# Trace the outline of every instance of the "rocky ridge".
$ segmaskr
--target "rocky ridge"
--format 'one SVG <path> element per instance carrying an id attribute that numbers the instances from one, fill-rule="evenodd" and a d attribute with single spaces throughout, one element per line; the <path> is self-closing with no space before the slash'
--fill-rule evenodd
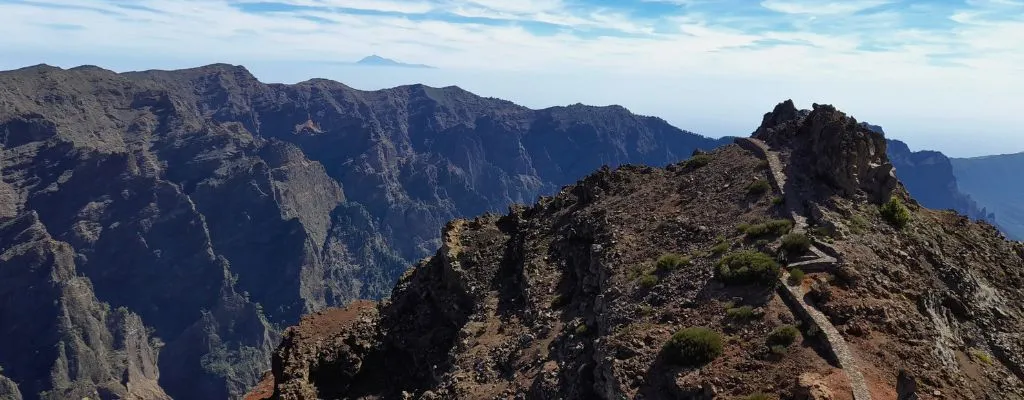
<path id="1" fill-rule="evenodd" d="M 894 176 L 884 138 L 829 105 L 802 111 L 786 101 L 767 114 L 753 139 L 765 143 L 767 158 L 747 146 L 729 145 L 664 169 L 631 166 L 601 170 L 530 207 L 514 206 L 505 217 L 489 214 L 470 220 L 455 220 L 446 227 L 439 252 L 404 275 L 390 297 L 375 308 L 362 303 L 331 315 L 349 315 L 343 322 L 313 314 L 285 334 L 290 338 L 277 349 L 270 397 L 284 399 L 329 398 L 736 398 L 762 392 L 789 398 L 885 398 L 1022 399 L 1022 295 L 1017 289 L 1024 281 L 1024 246 L 1005 240 L 993 226 L 946 211 L 927 210 L 916 203 Z M 754 229 L 755 224 L 786 218 L 813 243 L 807 252 L 783 258 L 790 266 L 809 267 L 802 281 L 735 283 L 720 272 L 722 257 L 750 250 L 782 255 L 782 232 Z M 722 356 L 694 368 L 671 363 L 663 345 L 677 330 L 698 325 L 722 333 L 724 345 Z M 799 321 L 801 308 L 826 319 L 818 325 L 803 323 L 794 346 L 766 346 L 766 338 L 780 327 Z M 905 228 L 890 226 L 878 206 L 893 197 L 903 199 L 911 219 Z M 667 252 L 685 255 L 686 262 L 665 270 L 655 260 Z M 779 187 L 764 194 L 758 182 L 776 181 Z"/>

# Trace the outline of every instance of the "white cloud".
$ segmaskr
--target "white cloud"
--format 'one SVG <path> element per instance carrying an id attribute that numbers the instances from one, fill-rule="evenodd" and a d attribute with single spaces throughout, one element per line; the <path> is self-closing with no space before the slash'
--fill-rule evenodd
<path id="1" fill-rule="evenodd" d="M 411 14 L 420 14 L 429 12 L 438 9 L 438 4 L 429 1 L 409 0 L 278 0 L 273 3 L 309 7 L 345 8 L 349 9 L 368 10 L 386 12 L 393 12 Z M 269 1 L 263 0 L 231 0 L 230 2 L 242 4 L 247 3 L 253 4 L 266 3 Z"/>
<path id="2" fill-rule="evenodd" d="M 880 6 L 891 2 L 891 0 L 846 0 L 840 1 L 804 0 L 765 0 L 761 2 L 761 6 L 773 11 L 789 14 L 824 15 L 848 14 Z"/>

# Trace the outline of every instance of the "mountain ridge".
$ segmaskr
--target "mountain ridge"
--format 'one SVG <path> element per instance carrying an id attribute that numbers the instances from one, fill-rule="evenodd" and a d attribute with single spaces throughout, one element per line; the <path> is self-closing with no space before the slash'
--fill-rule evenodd
<path id="1" fill-rule="evenodd" d="M 662 169 L 632 165 L 601 169 L 533 205 L 510 205 L 508 212 L 454 220 L 445 226 L 442 247 L 403 276 L 388 299 L 305 316 L 300 324 L 288 329 L 274 356 L 273 369 L 249 399 L 376 398 L 692 398 L 762 398 L 770 395 L 801 399 L 1024 398 L 1024 342 L 1017 332 L 1024 323 L 1018 304 L 1024 300 L 1017 288 L 1024 280 L 1024 244 L 1006 241 L 993 226 L 951 212 L 925 209 L 910 197 L 887 157 L 885 135 L 870 131 L 830 105 L 816 105 L 805 113 L 786 101 L 766 115 L 755 135 Z M 886 209 L 905 211 L 906 219 L 894 219 Z M 800 248 L 794 236 L 811 243 Z"/>

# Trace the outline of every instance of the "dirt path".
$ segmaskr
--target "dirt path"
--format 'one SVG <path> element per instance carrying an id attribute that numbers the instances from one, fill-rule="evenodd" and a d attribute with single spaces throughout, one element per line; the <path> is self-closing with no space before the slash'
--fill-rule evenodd
<path id="1" fill-rule="evenodd" d="M 824 337 L 829 348 L 840 366 L 846 374 L 852 387 L 854 400 L 870 400 L 871 396 L 864 377 L 856 364 L 856 360 L 842 335 L 826 316 L 817 309 L 810 301 L 805 290 L 800 283 L 789 285 L 789 272 L 784 272 L 780 278 L 780 292 L 787 303 L 796 314 L 815 326 Z M 738 138 L 737 143 L 743 147 L 753 151 L 768 162 L 773 183 L 785 199 L 787 211 L 794 222 L 793 233 L 805 233 L 807 229 L 807 218 L 798 210 L 801 203 L 800 195 L 785 190 L 787 179 L 784 168 L 777 154 L 771 150 L 764 142 L 751 138 Z M 817 256 L 813 259 L 792 264 L 789 266 L 804 268 L 834 268 L 837 263 L 836 259 L 824 253 L 813 244 L 810 251 Z"/>

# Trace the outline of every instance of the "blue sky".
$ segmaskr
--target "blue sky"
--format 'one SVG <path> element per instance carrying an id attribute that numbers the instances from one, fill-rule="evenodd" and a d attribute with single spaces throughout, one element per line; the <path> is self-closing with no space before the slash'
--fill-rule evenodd
<path id="1" fill-rule="evenodd" d="M 535 108 L 574 103 L 623 105 L 638 113 L 661 116 L 679 127 L 715 136 L 748 134 L 775 103 L 790 97 L 808 108 L 811 102 L 831 103 L 861 119 L 882 125 L 891 136 L 906 140 L 915 148 L 930 148 L 961 156 L 1024 151 L 1024 0 L 492 0 L 0 0 L 0 69 L 43 63 L 67 67 L 90 63 L 115 70 L 170 69 L 219 62 L 245 65 L 264 81 L 294 82 L 316 77 L 335 79 L 359 88 L 372 89 L 409 83 L 460 86 L 482 95 L 506 98 Z M 441 68 L 427 71 L 357 68 L 340 65 L 372 54 Z"/>

